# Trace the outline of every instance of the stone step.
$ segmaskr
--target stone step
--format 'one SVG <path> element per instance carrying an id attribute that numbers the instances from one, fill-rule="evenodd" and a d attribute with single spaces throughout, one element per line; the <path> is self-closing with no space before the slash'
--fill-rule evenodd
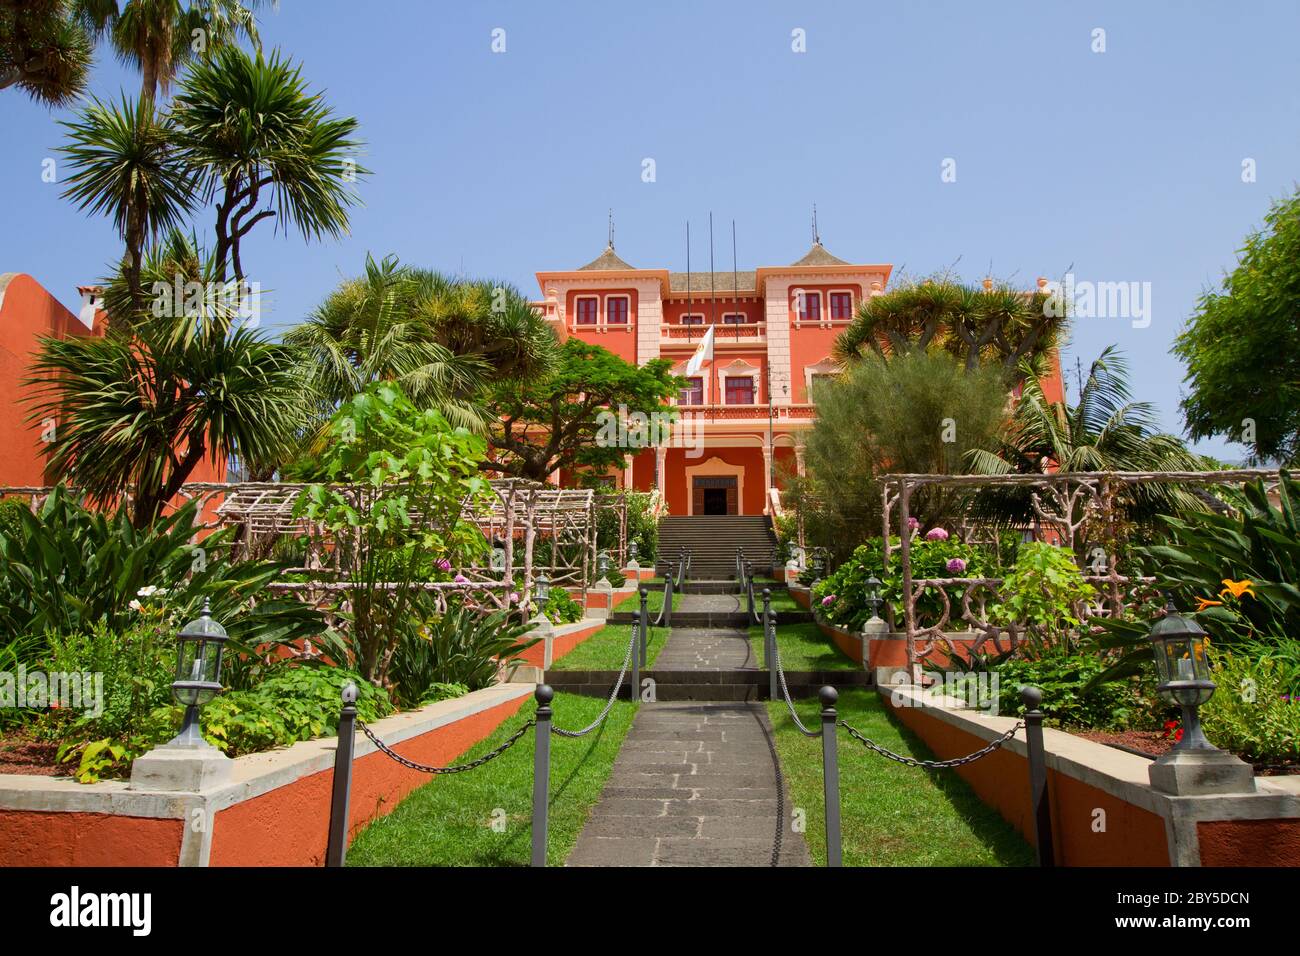
<path id="1" fill-rule="evenodd" d="M 769 678 L 766 670 L 685 671 L 651 669 L 641 672 L 641 680 L 653 679 L 656 701 L 759 701 L 768 699 Z M 829 685 L 839 690 L 854 687 L 867 688 L 873 686 L 872 673 L 862 670 L 836 670 L 812 672 L 786 672 L 786 682 L 792 699 L 815 700 L 821 687 Z M 618 676 L 618 671 L 549 671 L 545 680 L 556 691 L 598 698 L 606 698 Z M 678 730 L 665 727 L 651 732 L 653 740 L 665 742 L 671 747 L 672 741 L 698 739 L 700 734 L 685 728 Z M 620 699 L 630 700 L 631 689 L 626 680 L 619 693 Z M 805 723 L 816 716 L 810 714 Z"/>

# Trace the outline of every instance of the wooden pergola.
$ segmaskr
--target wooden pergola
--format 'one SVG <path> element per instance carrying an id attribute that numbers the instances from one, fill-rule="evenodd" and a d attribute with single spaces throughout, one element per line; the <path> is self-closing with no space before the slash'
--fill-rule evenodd
<path id="1" fill-rule="evenodd" d="M 956 577 L 913 579 L 911 562 L 910 503 L 915 491 L 929 487 L 981 489 L 996 488 L 1028 488 L 1032 508 L 1042 527 L 1050 529 L 1072 551 L 1078 536 L 1088 522 L 1112 523 L 1116 514 L 1116 497 L 1126 488 L 1149 484 L 1238 485 L 1259 480 L 1274 486 L 1281 480 L 1279 471 L 1256 468 L 1201 472 L 1057 472 L 1040 474 L 980 475 L 898 474 L 882 477 L 882 528 L 883 566 L 887 568 L 895 550 L 901 562 L 905 631 L 909 672 L 916 676 L 919 661 L 939 650 L 952 654 L 943 629 L 956 618 L 982 634 L 970 648 L 976 653 L 987 643 L 1000 650 L 999 640 L 1005 635 L 1011 649 L 1017 647 L 1023 630 L 1019 625 L 999 625 L 989 622 L 985 607 L 1004 582 L 1001 578 Z M 1082 575 L 1104 595 L 1098 605 L 1077 607 L 1080 619 L 1121 615 L 1127 605 L 1153 587 L 1155 578 L 1121 575 L 1119 555 L 1112 549 L 1100 557 L 1094 568 L 1105 572 Z M 927 589 L 935 589 L 940 596 L 943 610 L 938 620 L 921 627 L 917 619 L 916 602 Z M 955 615 L 947 589 L 962 588 L 960 614 Z M 898 510 L 899 545 L 890 546 L 893 511 Z"/>

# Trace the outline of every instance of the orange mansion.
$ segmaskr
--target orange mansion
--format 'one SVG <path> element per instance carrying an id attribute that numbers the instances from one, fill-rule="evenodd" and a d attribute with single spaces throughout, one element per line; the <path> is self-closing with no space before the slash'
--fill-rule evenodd
<path id="1" fill-rule="evenodd" d="M 852 320 L 861 301 L 884 290 L 893 266 L 886 264 L 852 264 L 835 257 L 817 240 L 804 256 L 787 266 L 765 266 L 752 271 L 701 273 L 635 268 L 619 257 L 611 244 L 596 260 L 573 270 L 537 272 L 542 298 L 536 305 L 562 338 L 575 336 L 641 365 L 654 358 L 670 358 L 676 375 L 682 375 L 712 325 L 712 357 L 691 374 L 677 401 L 683 421 L 667 443 L 634 452 L 622 472 L 611 475 L 621 489 L 660 490 L 672 515 L 722 514 L 757 515 L 772 513 L 779 469 L 803 474 L 801 433 L 812 427 L 816 412 L 809 395 L 814 379 L 840 371 L 832 356 L 834 341 Z M 1060 376 L 1057 370 L 1046 385 L 1049 397 L 1060 396 Z M 559 483 L 568 484 L 574 476 L 561 473 Z"/>

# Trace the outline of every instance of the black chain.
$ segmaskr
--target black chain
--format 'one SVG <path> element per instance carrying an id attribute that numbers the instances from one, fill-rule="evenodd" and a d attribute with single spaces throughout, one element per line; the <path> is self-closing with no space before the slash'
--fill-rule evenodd
<path id="1" fill-rule="evenodd" d="M 381 751 L 398 763 L 410 769 L 426 774 L 453 774 L 472 770 L 499 756 L 511 747 L 532 727 L 537 723 L 535 718 L 529 720 L 501 745 L 492 751 L 466 764 L 447 767 L 437 767 L 420 764 L 410 760 L 396 753 L 386 745 L 358 717 L 357 724 L 365 735 Z"/>
<path id="2" fill-rule="evenodd" d="M 1000 748 L 1011 739 L 1026 725 L 1020 721 L 1007 732 L 983 748 L 966 756 L 944 760 L 920 760 L 895 753 L 873 742 L 843 720 L 838 720 L 838 725 L 845 728 L 851 736 L 876 753 L 902 764 L 930 769 L 945 769 L 959 767 L 976 761 Z"/>

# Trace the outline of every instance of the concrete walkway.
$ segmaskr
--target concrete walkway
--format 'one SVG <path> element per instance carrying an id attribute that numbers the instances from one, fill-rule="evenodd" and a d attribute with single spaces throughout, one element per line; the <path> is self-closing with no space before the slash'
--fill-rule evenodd
<path id="1" fill-rule="evenodd" d="M 764 706 L 757 704 L 668 702 L 643 704 L 623 744 L 604 791 L 567 862 L 571 866 L 809 866 L 809 854 L 802 834 L 791 831 L 792 809 L 771 738 L 771 728 Z"/>
<path id="2" fill-rule="evenodd" d="M 685 701 L 642 703 L 604 789 L 567 862 L 572 866 L 809 866 L 809 855 L 803 835 L 792 831 L 792 809 L 772 739 L 772 727 L 763 704 Z M 656 670 L 757 670 L 746 629 L 675 627 L 656 661 Z M 680 611 L 733 612 L 743 607 L 735 595 L 683 595 Z"/>
<path id="3" fill-rule="evenodd" d="M 747 630 L 738 628 L 692 628 L 674 627 L 667 642 L 656 660 L 656 669 L 668 671 L 703 670 L 756 670 L 756 659 L 751 648 Z M 740 600 L 734 595 L 707 595 L 683 594 L 678 612 L 697 612 L 731 613 L 741 610 Z"/>

